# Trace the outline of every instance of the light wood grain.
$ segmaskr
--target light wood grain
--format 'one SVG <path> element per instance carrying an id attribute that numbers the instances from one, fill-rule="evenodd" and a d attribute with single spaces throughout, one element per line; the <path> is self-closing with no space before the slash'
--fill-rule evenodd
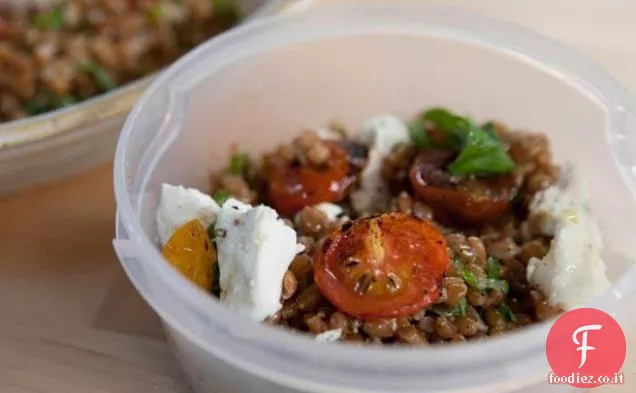
<path id="1" fill-rule="evenodd" d="M 138 296 L 125 277 L 112 250 L 111 241 L 114 234 L 114 210 L 111 169 L 110 165 L 68 181 L 22 194 L 0 201 L 0 339 L 0 392 L 23 392 L 69 393 L 102 392 L 117 393 L 144 392 L 188 392 L 187 387 L 163 337 L 158 319 Z"/>
<path id="2" fill-rule="evenodd" d="M 187 393 L 189 389 L 163 338 L 160 322 L 128 283 L 112 250 L 111 241 L 114 234 L 114 211 L 111 165 L 63 182 L 29 191 L 0 200 L 0 393 Z M 636 47 L 633 42 L 636 31 L 632 18 L 636 13 L 636 3 L 626 0 L 598 1 L 493 1 L 448 0 L 451 4 L 478 10 L 514 21 L 540 31 L 572 46 L 594 58 L 611 71 L 632 90 L 636 92 Z M 633 392 L 636 381 L 636 334 L 632 331 L 628 332 L 628 358 L 624 368 L 626 386 L 597 388 L 594 392 Z M 324 4 L 356 0 L 321 0 Z"/>

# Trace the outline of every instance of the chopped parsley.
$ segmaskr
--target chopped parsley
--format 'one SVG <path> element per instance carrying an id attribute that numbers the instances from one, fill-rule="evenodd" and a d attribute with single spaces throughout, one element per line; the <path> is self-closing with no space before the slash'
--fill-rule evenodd
<path id="1" fill-rule="evenodd" d="M 231 156 L 228 169 L 231 174 L 244 176 L 248 170 L 250 162 L 248 154 L 242 153 L 236 153 Z"/>
<path id="2" fill-rule="evenodd" d="M 227 190 L 223 189 L 219 189 L 214 193 L 213 198 L 221 207 L 230 197 L 229 193 Z"/>
<path id="3" fill-rule="evenodd" d="M 435 305 L 429 308 L 430 311 L 440 316 L 462 316 L 466 315 L 468 308 L 468 303 L 465 297 L 458 302 L 458 304 L 453 307 L 446 305 Z"/>
<path id="4" fill-rule="evenodd" d="M 113 89 L 117 87 L 116 83 L 113 80 L 105 69 L 93 62 L 88 61 L 86 62 L 82 62 L 77 65 L 78 69 L 83 72 L 89 74 L 98 86 L 103 90 L 108 91 Z"/>
<path id="5" fill-rule="evenodd" d="M 507 304 L 503 303 L 501 304 L 500 304 L 497 310 L 500 315 L 508 322 L 516 322 L 516 317 L 513 311 L 509 308 Z"/>
<path id="6" fill-rule="evenodd" d="M 34 26 L 40 29 L 45 30 L 60 30 L 63 26 L 64 19 L 63 12 L 61 7 L 56 7 L 48 11 L 44 11 L 36 15 L 34 22 Z"/>
<path id="7" fill-rule="evenodd" d="M 470 288 L 481 291 L 497 289 L 501 291 L 505 294 L 507 294 L 509 290 L 509 285 L 507 281 L 489 276 L 485 278 L 480 277 L 476 277 L 474 273 L 457 258 L 452 261 L 459 269 L 460 276 Z"/>

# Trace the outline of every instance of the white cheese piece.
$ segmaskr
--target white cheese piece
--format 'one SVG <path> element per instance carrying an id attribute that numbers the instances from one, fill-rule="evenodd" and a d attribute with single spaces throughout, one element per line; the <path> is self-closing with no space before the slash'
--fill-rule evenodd
<path id="1" fill-rule="evenodd" d="M 401 119 L 393 115 L 384 114 L 376 116 L 368 119 L 364 122 L 358 134 L 358 138 L 363 142 L 380 152 L 384 156 L 388 155 L 392 150 L 395 145 L 409 141 L 408 127 Z"/>
<path id="2" fill-rule="evenodd" d="M 157 227 L 160 240 L 162 244 L 165 244 L 178 228 L 188 222 L 194 219 L 199 219 L 206 228 L 213 223 L 220 208 L 213 198 L 193 188 L 186 188 L 182 186 L 175 186 L 168 184 L 163 184 L 162 187 L 160 201 L 156 214 Z"/>
<path id="3" fill-rule="evenodd" d="M 586 300 L 608 289 L 611 285 L 605 273 L 605 265 L 601 257 L 603 246 L 600 231 L 597 224 L 590 213 L 588 205 L 588 193 L 586 181 L 575 166 L 567 165 L 558 182 L 545 190 L 536 194 L 530 205 L 530 214 L 542 214 L 546 217 L 542 230 L 545 234 L 554 236 L 548 252 L 543 259 L 531 258 L 527 268 L 527 280 L 544 292 L 550 305 L 557 306 L 565 310 L 570 310 L 582 305 Z"/>
<path id="4" fill-rule="evenodd" d="M 384 158 L 388 155 L 397 144 L 410 141 L 407 125 L 398 117 L 391 115 L 380 115 L 369 119 L 364 122 L 358 134 L 358 139 L 369 146 L 369 153 L 367 165 L 361 174 L 360 183 L 360 188 L 351 194 L 351 201 L 354 208 L 360 212 L 373 211 L 387 208 L 389 200 L 388 189 L 382 178 L 381 173 Z"/>
<path id="5" fill-rule="evenodd" d="M 340 340 L 344 331 L 340 328 L 336 329 L 330 330 L 324 332 L 317 335 L 316 334 L 315 340 L 319 342 L 334 342 Z"/>
<path id="6" fill-rule="evenodd" d="M 317 128 L 313 130 L 319 138 L 323 140 L 341 140 L 342 136 L 336 132 L 333 131 L 329 129 L 321 128 Z"/>
<path id="7" fill-rule="evenodd" d="M 262 205 L 254 207 L 231 198 L 222 205 L 217 218 L 216 229 L 221 234 L 216 238 L 220 276 L 221 302 L 231 309 L 248 316 L 257 321 L 261 321 L 281 309 L 280 301 L 283 277 L 289 266 L 299 249 L 296 232 L 286 224 L 272 208 Z"/>
<path id="8" fill-rule="evenodd" d="M 335 221 L 343 217 L 344 210 L 339 205 L 331 203 L 324 202 L 313 206 L 313 207 L 324 213 L 327 217 L 329 221 Z"/>

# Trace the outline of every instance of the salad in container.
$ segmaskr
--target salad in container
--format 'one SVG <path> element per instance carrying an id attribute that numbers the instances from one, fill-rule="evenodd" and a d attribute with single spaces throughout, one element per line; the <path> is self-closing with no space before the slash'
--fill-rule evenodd
<path id="1" fill-rule="evenodd" d="M 630 172 L 635 101 L 607 74 L 568 50 L 514 26 L 456 10 L 417 4 L 335 7 L 260 21 L 206 43 L 171 67 L 143 96 L 127 121 L 118 148 L 114 178 L 118 205 L 116 250 L 133 284 L 162 318 L 170 341 L 196 391 L 355 392 L 516 392 L 546 387 L 545 339 L 552 324 L 563 312 L 582 307 L 597 307 L 629 326 L 629 301 L 633 299 L 634 249 L 627 234 L 634 229 L 634 180 Z"/>

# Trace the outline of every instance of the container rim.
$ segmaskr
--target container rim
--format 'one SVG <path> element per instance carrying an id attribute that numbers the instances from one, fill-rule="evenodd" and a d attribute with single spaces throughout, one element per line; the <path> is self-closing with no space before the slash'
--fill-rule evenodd
<path id="1" fill-rule="evenodd" d="M 186 336 L 200 347 L 239 367 L 268 379 L 321 392 L 354 391 L 384 391 L 413 388 L 413 381 L 425 381 L 431 391 L 462 388 L 484 384 L 503 383 L 510 378 L 524 378 L 533 373 L 542 373 L 547 365 L 544 353 L 544 341 L 551 323 L 539 324 L 497 339 L 441 348 L 428 348 L 424 351 L 399 348 L 361 348 L 342 345 L 326 345 L 270 327 L 252 323 L 226 309 L 198 289 L 186 284 L 186 279 L 164 263 L 154 243 L 144 232 L 138 219 L 138 200 L 133 200 L 126 183 L 126 164 L 127 144 L 143 106 L 162 85 L 166 85 L 201 55 L 222 51 L 229 60 L 223 65 L 278 47 L 320 39 L 349 35 L 398 33 L 441 36 L 516 56 L 565 80 L 608 110 L 608 141 L 613 152 L 615 166 L 636 200 L 636 181 L 627 168 L 633 165 L 630 155 L 618 145 L 616 135 L 623 139 L 631 137 L 624 128 L 625 117 L 636 118 L 636 101 L 615 79 L 584 57 L 542 36 L 511 24 L 450 7 L 394 1 L 389 4 L 327 6 L 301 13 L 263 19 L 217 37 L 188 54 L 163 73 L 141 97 L 125 123 L 115 158 L 114 177 L 118 216 L 117 242 L 129 242 L 124 246 L 131 257 L 144 264 L 189 305 L 198 312 L 214 315 L 215 334 L 206 334 L 194 331 L 184 323 L 176 320 L 155 300 L 141 290 L 142 295 L 170 326 Z M 622 285 L 615 285 L 613 290 L 589 302 L 589 306 L 624 297 Z M 508 367 L 497 376 L 480 377 L 481 364 L 491 368 L 495 361 Z M 136 173 L 131 185 L 143 181 L 144 174 Z M 330 30 L 308 31 L 320 25 L 328 25 Z M 348 25 L 334 24 L 338 19 L 348 20 Z M 245 44 L 233 54 L 231 46 Z M 363 369 L 375 372 L 362 374 Z M 324 372 L 317 377 L 316 369 Z M 135 278 L 129 275 L 138 288 Z"/>
<path id="2" fill-rule="evenodd" d="M 126 84 L 112 91 L 101 94 L 82 101 L 72 106 L 47 112 L 42 114 L 0 124 L 0 151 L 17 147 L 40 141 L 58 135 L 68 133 L 87 124 L 99 122 L 124 114 L 129 111 L 146 87 L 150 85 L 153 79 L 160 71 Z"/>

